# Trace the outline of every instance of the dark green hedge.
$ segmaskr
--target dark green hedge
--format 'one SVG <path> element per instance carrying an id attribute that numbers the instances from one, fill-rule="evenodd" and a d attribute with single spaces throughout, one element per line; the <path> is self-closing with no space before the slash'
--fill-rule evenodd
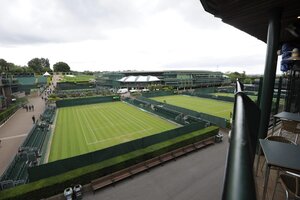
<path id="1" fill-rule="evenodd" d="M 97 96 L 95 97 L 77 98 L 68 99 L 60 100 L 56 101 L 56 105 L 58 108 L 63 107 L 76 106 L 81 105 L 85 105 L 99 103 L 112 102 L 117 100 L 113 98 L 116 96 Z"/>
<path id="2" fill-rule="evenodd" d="M 0 113 L 0 124 L 6 120 L 20 108 L 21 104 L 29 102 L 28 101 L 26 97 L 21 97 L 23 98 L 18 98 L 16 102 L 12 104 L 5 110 Z"/>
<path id="3" fill-rule="evenodd" d="M 19 106 L 20 105 L 15 105 L 7 109 L 0 113 L 0 124 L 6 120 L 14 113 L 18 110 Z"/>

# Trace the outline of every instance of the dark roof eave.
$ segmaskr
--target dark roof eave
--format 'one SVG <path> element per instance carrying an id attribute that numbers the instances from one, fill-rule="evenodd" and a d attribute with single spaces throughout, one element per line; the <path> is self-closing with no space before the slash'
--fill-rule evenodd
<path id="1" fill-rule="evenodd" d="M 267 39 L 268 28 L 271 16 L 275 13 L 281 14 L 280 38 L 279 41 L 281 43 L 300 43 L 299 40 L 300 36 L 294 36 L 296 35 L 292 32 L 295 28 L 298 32 L 300 28 L 299 14 L 300 12 L 300 7 L 299 0 L 268 0 L 252 1 L 244 0 L 234 1 L 212 0 L 199 0 L 201 3 L 205 11 L 221 19 L 225 23 L 234 27 L 266 43 Z"/>
<path id="2" fill-rule="evenodd" d="M 215 16 L 216 17 L 220 18 L 219 13 L 218 7 L 216 2 L 213 1 L 201 0 L 200 1 L 205 11 Z"/>

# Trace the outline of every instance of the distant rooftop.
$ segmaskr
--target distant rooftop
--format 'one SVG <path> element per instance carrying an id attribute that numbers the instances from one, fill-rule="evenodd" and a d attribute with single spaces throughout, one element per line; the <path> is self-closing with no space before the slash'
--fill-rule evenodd
<path id="1" fill-rule="evenodd" d="M 122 78 L 117 81 L 122 82 L 156 82 L 161 80 L 156 77 L 157 76 L 152 76 L 148 75 L 149 76 L 127 76 Z"/>

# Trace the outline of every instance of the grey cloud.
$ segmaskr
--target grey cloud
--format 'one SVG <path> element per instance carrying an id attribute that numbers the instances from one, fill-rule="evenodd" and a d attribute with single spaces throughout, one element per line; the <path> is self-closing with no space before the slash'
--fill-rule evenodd
<path id="1" fill-rule="evenodd" d="M 185 21 L 191 24 L 196 27 L 200 28 L 201 29 L 211 29 L 216 30 L 221 27 L 220 18 L 219 20 L 212 15 L 205 12 L 199 0 L 193 0 L 191 1 L 181 1 L 180 5 L 178 6 L 178 10 L 181 11 L 183 18 L 184 16 Z"/>
<path id="2" fill-rule="evenodd" d="M 141 15 L 141 10 L 135 9 L 135 5 L 131 3 L 134 1 L 114 0 L 115 1 L 106 0 L 94 1 L 78 0 L 67 0 L 63 1 L 60 1 L 60 7 L 66 12 L 72 16 L 74 23 L 79 24 L 87 24 L 99 26 L 102 28 L 108 28 L 134 26 L 138 24 L 142 21 L 139 17 L 143 15 Z"/>
<path id="3" fill-rule="evenodd" d="M 182 17 L 185 21 L 185 22 L 189 23 L 193 26 L 200 29 L 210 29 L 217 30 L 220 26 L 221 28 L 221 23 L 218 22 L 217 18 L 214 18 L 214 16 L 205 12 L 199 0 L 181 1 L 183 0 L 165 0 L 160 2 L 160 4 L 156 5 L 153 9 L 157 12 L 161 12 L 170 9 L 175 9 Z"/>
<path id="4" fill-rule="evenodd" d="M 28 42 L 36 44 L 37 43 L 45 43 L 49 42 L 49 40 L 48 38 L 44 38 L 39 36 L 32 35 L 24 33 L 15 34 L 13 33 L 6 33 L 0 29 L 1 34 L 0 35 L 0 44 L 2 45 L 19 44 L 27 44 Z"/>
<path id="5" fill-rule="evenodd" d="M 265 59 L 263 55 L 257 55 L 253 54 L 253 55 L 240 56 L 224 58 L 215 58 L 215 59 L 199 57 L 199 59 L 197 60 L 183 60 L 168 64 L 164 65 L 163 67 L 167 69 L 182 69 L 186 68 L 193 69 L 208 69 L 211 67 L 219 68 L 226 67 L 235 67 L 243 69 L 247 69 L 247 67 L 255 66 L 259 66 L 261 65 L 263 69 L 264 67 L 264 63 Z"/>
<path id="6" fill-rule="evenodd" d="M 125 4 L 125 2 L 120 0 L 116 1 L 109 1 L 105 0 L 97 1 L 70 0 L 60 1 L 55 1 L 51 0 L 45 1 L 41 1 L 33 0 L 30 8 L 27 7 L 20 11 L 16 10 L 20 8 L 20 1 L 5 1 L 0 4 L 0 17 L 7 20 L 0 20 L 0 43 L 3 44 L 55 42 L 69 42 L 85 40 L 101 39 L 105 39 L 108 37 L 105 33 L 106 30 L 131 26 L 135 26 L 141 22 L 141 20 L 138 16 L 140 11 L 135 11 L 133 4 Z M 6 10 L 7 6 L 11 9 Z M 14 5 L 17 8 L 13 9 Z"/>
<path id="7" fill-rule="evenodd" d="M 216 24 L 210 21 L 211 16 L 204 13 L 201 3 L 197 0 L 190 1 L 174 0 L 155 1 L 141 0 L 138 1 L 134 0 L 97 0 L 45 0 L 41 1 L 37 0 L 27 0 L 24 8 L 21 8 L 25 1 L 11 0 L 2 0 L 0 4 L 0 18 L 6 20 L 0 20 L 0 44 L 14 44 L 54 42 L 73 42 L 85 40 L 92 40 L 105 39 L 110 36 L 105 33 L 109 30 L 127 28 L 135 28 L 143 25 L 145 21 L 151 14 L 156 13 L 163 12 L 167 10 L 173 10 L 181 15 L 184 20 L 199 28 L 216 28 Z"/>

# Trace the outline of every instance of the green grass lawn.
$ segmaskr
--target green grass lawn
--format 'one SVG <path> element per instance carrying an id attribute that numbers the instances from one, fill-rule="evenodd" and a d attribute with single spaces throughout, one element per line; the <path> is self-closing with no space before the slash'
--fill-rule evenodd
<path id="1" fill-rule="evenodd" d="M 234 97 L 234 94 L 232 93 L 211 93 L 212 95 L 225 96 L 230 97 Z M 257 100 L 257 96 L 251 95 L 247 95 L 252 101 L 256 101 Z"/>
<path id="2" fill-rule="evenodd" d="M 67 76 L 63 76 L 62 82 L 87 82 L 91 79 L 95 79 L 95 77 L 91 75 L 76 75 L 73 77 Z"/>
<path id="3" fill-rule="evenodd" d="M 169 96 L 155 97 L 151 99 L 162 102 L 166 101 L 167 104 L 170 104 L 188 109 L 196 111 L 228 119 L 230 119 L 230 114 L 233 110 L 233 103 L 231 102 L 220 101 L 211 99 L 197 97 L 184 95 L 171 95 L 173 96 Z"/>
<path id="4" fill-rule="evenodd" d="M 105 148 L 110 146 L 136 139 L 155 134 L 168 130 L 176 128 L 176 125 L 125 103 L 121 102 L 115 102 L 111 103 L 104 103 L 80 106 L 68 107 L 58 109 L 58 114 L 49 158 L 49 162 L 82 154 Z"/>

